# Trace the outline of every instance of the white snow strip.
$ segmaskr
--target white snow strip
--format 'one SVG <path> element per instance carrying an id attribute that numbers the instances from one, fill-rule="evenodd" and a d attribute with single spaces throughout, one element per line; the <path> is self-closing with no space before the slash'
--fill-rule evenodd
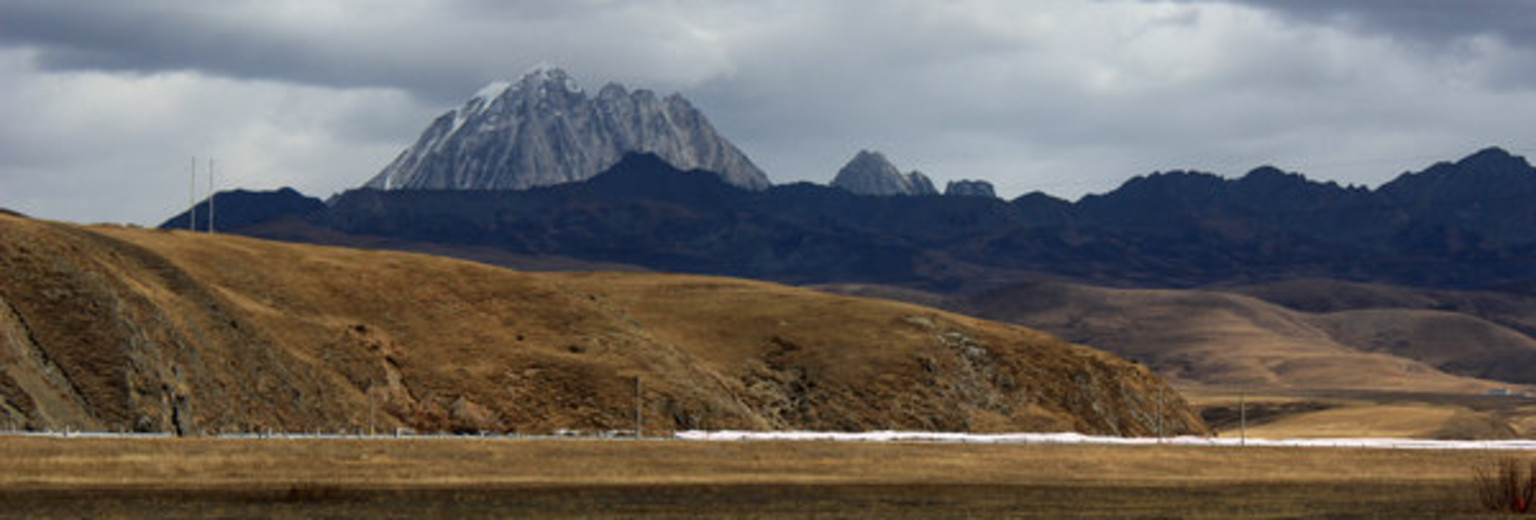
<path id="1" fill-rule="evenodd" d="M 484 99 L 488 102 L 494 100 L 512 86 L 511 82 L 497 80 L 490 83 L 480 89 L 471 99 Z"/>
<path id="2" fill-rule="evenodd" d="M 1075 433 L 1030 433 L 980 434 L 904 431 L 848 432 L 783 431 L 777 432 L 748 431 L 682 431 L 669 438 L 683 441 L 708 442 L 796 441 L 801 442 L 884 442 L 978 444 L 1052 444 L 1140 446 L 1161 445 L 1196 447 L 1236 447 L 1242 445 L 1254 447 L 1337 448 L 1440 450 L 1483 450 L 1536 451 L 1536 440 L 1505 440 L 1473 441 L 1378 438 L 1279 439 L 1182 437 L 1165 438 L 1092 436 Z M 601 432 L 581 434 L 568 432 L 549 435 L 494 434 L 474 435 L 383 433 L 368 435 L 356 433 L 314 433 L 272 432 L 267 434 L 251 433 L 214 435 L 221 438 L 272 439 L 348 439 L 371 440 L 398 439 L 551 440 L 632 441 L 666 441 L 668 437 L 636 438 L 623 433 Z M 56 431 L 0 431 L 0 436 L 72 438 L 172 438 L 170 433 L 135 433 Z"/>
<path id="3" fill-rule="evenodd" d="M 1225 437 L 1213 438 L 1188 436 L 1167 438 L 1092 436 L 1075 433 L 1032 433 L 976 434 L 936 432 L 887 431 L 867 432 L 814 432 L 704 431 L 682 431 L 675 435 L 677 439 L 696 441 L 820 441 L 843 442 L 922 442 L 945 443 L 1012 444 L 1170 445 L 1179 446 L 1226 446 L 1332 448 L 1427 449 L 1434 450 L 1536 450 L 1536 440 L 1457 441 L 1386 438 L 1250 439 Z"/>
<path id="4" fill-rule="evenodd" d="M 437 138 L 430 144 L 421 148 L 428 150 L 434 150 L 439 142 L 446 141 L 448 137 L 454 135 L 473 116 L 485 110 L 504 93 L 514 85 L 510 82 L 504 81 L 493 81 L 480 89 L 458 109 L 453 110 L 454 121 L 450 130 Z"/>

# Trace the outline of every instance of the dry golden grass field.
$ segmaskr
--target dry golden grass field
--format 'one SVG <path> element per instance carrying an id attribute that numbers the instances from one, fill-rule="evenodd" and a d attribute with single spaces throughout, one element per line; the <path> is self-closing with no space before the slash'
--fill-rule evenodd
<path id="1" fill-rule="evenodd" d="M 931 444 L 916 443 L 746 442 L 424 439 L 331 440 L 259 439 L 84 439 L 0 437 L 0 516 L 35 518 L 198 518 L 221 517 L 429 518 L 612 517 L 1030 518 L 1441 518 L 1482 516 L 1471 482 L 1473 464 L 1506 455 L 1478 452 L 1140 446 Z"/>
<path id="2" fill-rule="evenodd" d="M 1239 428 L 1239 404 L 1240 394 L 1246 407 L 1248 434 L 1255 437 L 1272 438 L 1385 437 L 1454 440 L 1477 439 L 1484 440 L 1525 438 L 1536 429 L 1536 401 L 1524 397 L 1466 394 L 1344 390 L 1247 390 L 1213 387 L 1187 387 L 1180 389 L 1202 414 L 1212 429 L 1223 435 L 1236 435 Z"/>

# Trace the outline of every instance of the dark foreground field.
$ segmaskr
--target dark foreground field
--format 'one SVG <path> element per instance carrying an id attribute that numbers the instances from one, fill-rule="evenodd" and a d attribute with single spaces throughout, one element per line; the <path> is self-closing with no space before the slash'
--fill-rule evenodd
<path id="1" fill-rule="evenodd" d="M 347 518 L 638 517 L 906 517 L 1267 518 L 1322 517 L 1437 518 L 1480 515 L 1471 483 L 1472 465 L 1501 455 L 1484 452 L 1007 445 L 634 441 L 393 440 L 70 439 L 0 437 L 0 517 L 113 518 L 304 517 Z"/>

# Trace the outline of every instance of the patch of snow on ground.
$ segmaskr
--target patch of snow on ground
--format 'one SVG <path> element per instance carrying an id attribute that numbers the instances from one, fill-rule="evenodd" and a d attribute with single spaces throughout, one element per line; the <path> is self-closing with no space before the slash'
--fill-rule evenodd
<path id="1" fill-rule="evenodd" d="M 1169 438 L 1092 436 L 1075 433 L 1032 433 L 976 434 L 940 432 L 911 432 L 891 431 L 869 432 L 791 432 L 719 431 L 682 431 L 674 436 L 679 439 L 694 441 L 820 441 L 843 442 L 919 442 L 997 444 L 1083 444 L 1116 445 L 1228 446 L 1330 448 L 1432 449 L 1441 450 L 1536 450 L 1536 440 L 1461 441 L 1384 438 L 1244 439 L 1228 437 L 1173 437 Z"/>

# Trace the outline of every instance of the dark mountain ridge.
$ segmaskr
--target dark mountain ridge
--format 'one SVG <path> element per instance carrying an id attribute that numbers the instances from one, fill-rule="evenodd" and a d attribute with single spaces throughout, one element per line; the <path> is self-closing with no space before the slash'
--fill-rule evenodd
<path id="1" fill-rule="evenodd" d="M 326 211 L 327 207 L 321 200 L 305 196 L 292 188 L 285 187 L 274 191 L 251 191 L 240 189 L 216 193 L 212 198 L 203 200 L 189 210 L 159 225 L 163 229 L 188 229 L 191 224 L 189 220 L 194 214 L 198 230 L 206 230 L 210 222 L 209 218 L 211 210 L 214 218 L 213 224 L 216 230 L 237 230 L 279 217 L 291 215 L 305 217 Z"/>
<path id="2" fill-rule="evenodd" d="M 653 155 L 633 154 L 589 181 L 522 190 L 352 190 L 335 197 L 321 212 L 292 212 L 291 226 L 307 226 L 342 233 L 626 263 L 662 270 L 733 275 L 795 283 L 876 282 L 950 291 L 1045 277 L 1062 277 L 1107 285 L 1176 287 L 1316 278 L 1454 288 L 1528 286 L 1536 277 L 1536 210 L 1522 202 L 1536 196 L 1536 171 L 1522 158 L 1492 147 L 1458 161 L 1407 174 L 1376 190 L 1314 181 L 1266 166 L 1233 180 L 1206 173 L 1177 171 L 1133 178 L 1114 191 L 1070 202 L 1035 192 L 1009 201 L 985 197 L 923 195 L 899 197 L 863 196 L 827 186 L 799 183 L 754 191 L 737 188 L 706 171 L 680 171 Z M 281 226 L 265 225 L 255 235 L 285 239 Z M 221 195 L 217 203 L 221 216 L 230 204 Z M 284 211 L 251 211 L 275 217 Z M 241 233 L 241 226 L 220 227 Z"/>

